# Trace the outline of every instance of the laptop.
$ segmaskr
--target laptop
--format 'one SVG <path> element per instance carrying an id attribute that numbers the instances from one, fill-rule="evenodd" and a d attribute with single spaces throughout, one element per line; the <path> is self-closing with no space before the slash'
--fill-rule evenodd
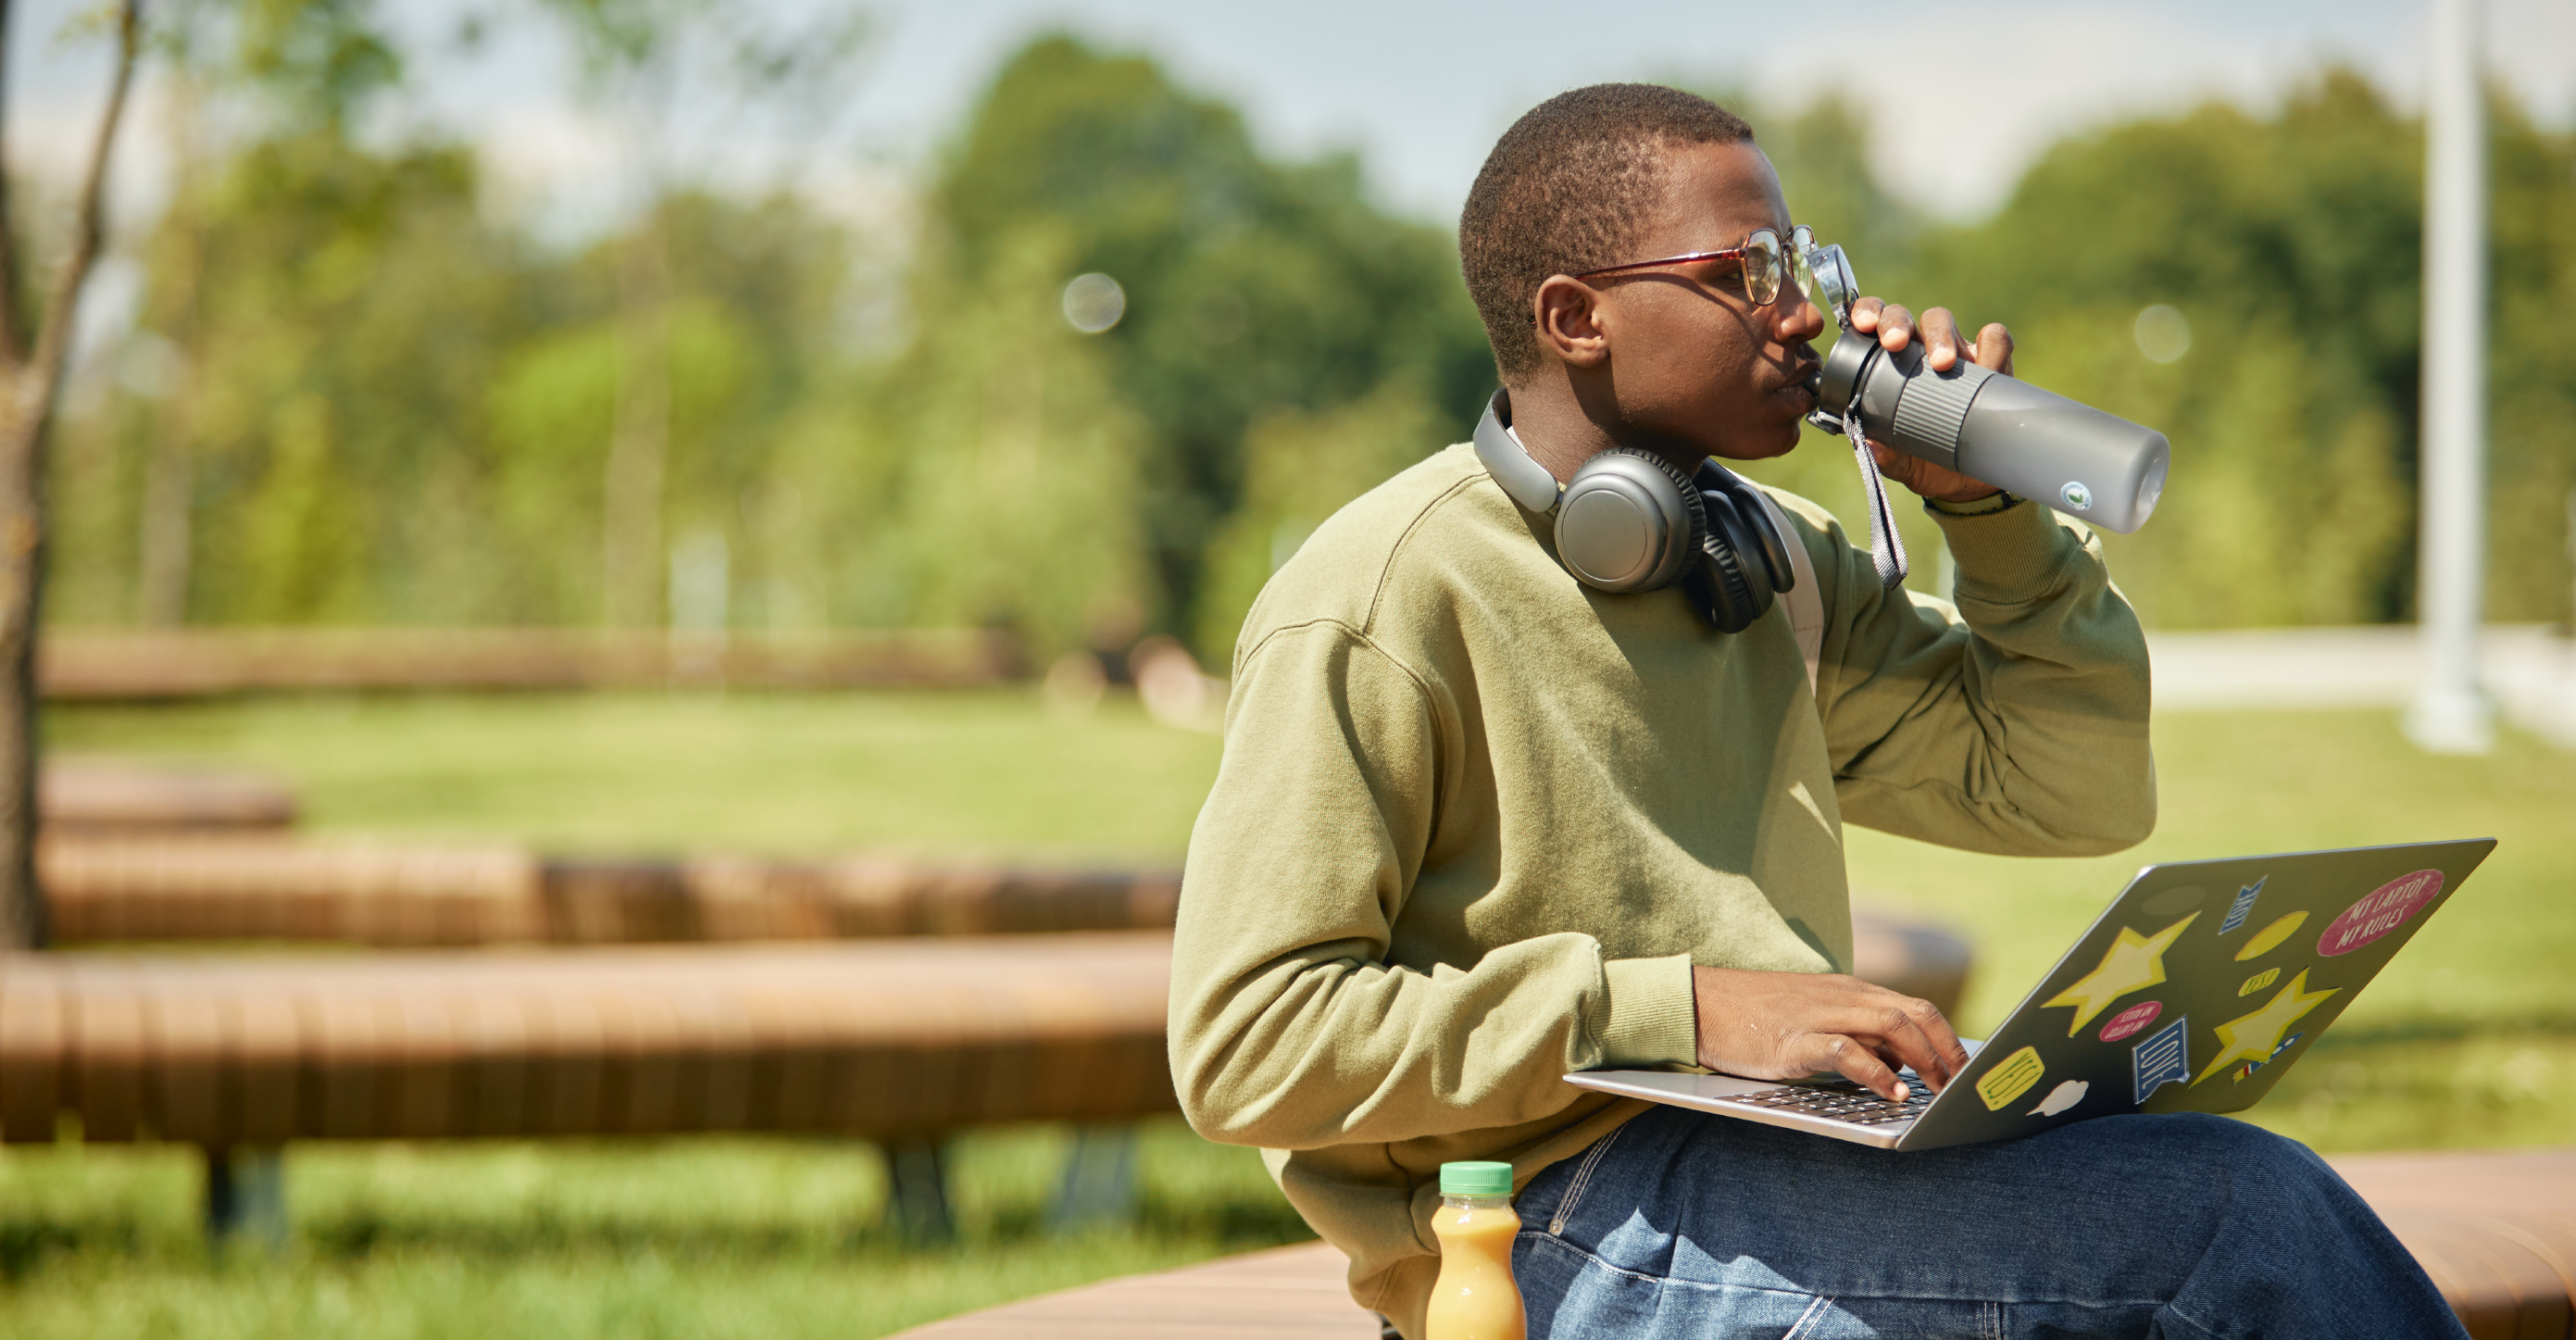
<path id="1" fill-rule="evenodd" d="M 1578 1072 L 1564 1077 L 1577 1086 L 1893 1149 L 1914 1150 L 2027 1136 L 2063 1123 L 2135 1112 L 2235 1112 L 2258 1102 L 2494 848 L 2493 838 L 2152 865 L 2142 870 L 1989 1039 L 1968 1045 L 1971 1063 L 1937 1096 L 1908 1071 L 1909 1100 L 1897 1105 L 1837 1075 L 1789 1083 L 1710 1074 L 1632 1070 Z"/>

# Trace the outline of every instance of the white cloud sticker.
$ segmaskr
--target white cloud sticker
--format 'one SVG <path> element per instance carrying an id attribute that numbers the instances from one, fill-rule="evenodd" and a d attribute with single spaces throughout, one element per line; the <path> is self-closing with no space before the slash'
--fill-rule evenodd
<path id="1" fill-rule="evenodd" d="M 2055 1116 L 2074 1107 L 2083 1100 L 2089 1090 L 2089 1081 L 2067 1080 L 2056 1086 L 2041 1104 L 2026 1115 Z"/>

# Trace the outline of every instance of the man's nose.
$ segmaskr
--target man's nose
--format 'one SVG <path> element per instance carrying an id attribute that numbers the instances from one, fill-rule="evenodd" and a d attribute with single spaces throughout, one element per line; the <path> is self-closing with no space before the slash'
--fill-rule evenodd
<path id="1" fill-rule="evenodd" d="M 1823 332 L 1824 320 L 1821 311 L 1811 299 L 1794 288 L 1790 288 L 1774 306 L 1776 337 L 1783 343 L 1811 339 Z"/>

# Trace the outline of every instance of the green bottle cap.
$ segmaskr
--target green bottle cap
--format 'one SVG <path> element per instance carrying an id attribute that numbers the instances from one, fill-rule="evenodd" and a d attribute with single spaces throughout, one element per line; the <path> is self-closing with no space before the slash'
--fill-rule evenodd
<path id="1" fill-rule="evenodd" d="M 1441 1193 L 1445 1196 L 1509 1196 L 1512 1191 L 1512 1168 L 1509 1163 L 1482 1161 L 1444 1162 L 1440 1174 Z"/>

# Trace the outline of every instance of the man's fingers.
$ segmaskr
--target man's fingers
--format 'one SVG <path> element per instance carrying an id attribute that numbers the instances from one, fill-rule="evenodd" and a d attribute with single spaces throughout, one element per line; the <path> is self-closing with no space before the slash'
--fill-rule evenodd
<path id="1" fill-rule="evenodd" d="M 1876 331 L 1883 306 L 1883 300 L 1875 297 L 1862 297 L 1854 302 L 1851 307 L 1852 328 L 1863 333 Z"/>
<path id="2" fill-rule="evenodd" d="M 2008 329 L 2000 323 L 1989 323 L 1980 330 L 1976 343 L 1975 360 L 1982 366 L 1997 372 L 2010 373 L 2014 349 L 2014 341 Z"/>
<path id="3" fill-rule="evenodd" d="M 1936 307 L 1923 314 L 1921 332 L 1925 347 L 1927 364 L 1936 372 L 1946 372 L 1957 363 L 1961 341 L 1955 316 L 1949 309 Z"/>
<path id="4" fill-rule="evenodd" d="M 1940 1025 L 1938 1010 L 1925 1001 L 1880 990 L 1873 998 L 1857 1003 L 1835 1021 L 1835 1032 L 1872 1040 L 1901 1065 L 1911 1067 L 1936 1091 L 1945 1086 L 1956 1071 L 1952 1057 L 1938 1044 L 1930 1028 Z"/>
<path id="5" fill-rule="evenodd" d="M 1811 1055 L 1805 1064 L 1809 1072 L 1830 1069 L 1892 1102 L 1905 1102 L 1907 1088 L 1894 1071 L 1869 1048 L 1851 1037 L 1826 1033 L 1810 1033 L 1806 1038 Z"/>
<path id="6" fill-rule="evenodd" d="M 1892 353 L 1902 351 L 1913 337 L 1916 329 L 1914 317 L 1908 309 L 1900 305 L 1888 304 L 1879 313 L 1876 330 L 1883 348 Z"/>

